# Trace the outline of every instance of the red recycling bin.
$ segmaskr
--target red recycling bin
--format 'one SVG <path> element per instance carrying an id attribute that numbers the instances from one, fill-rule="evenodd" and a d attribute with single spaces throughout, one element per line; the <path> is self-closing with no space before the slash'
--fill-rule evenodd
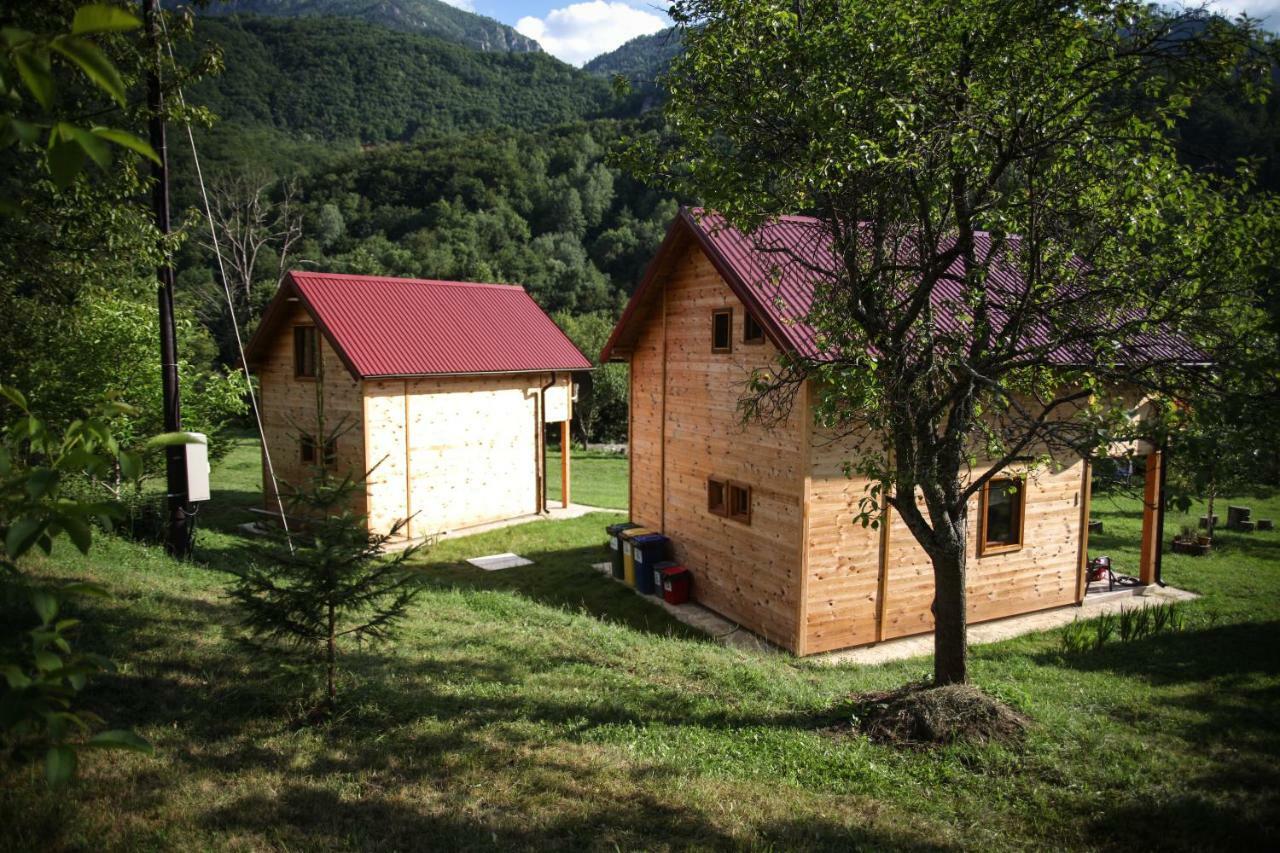
<path id="1" fill-rule="evenodd" d="M 662 594 L 665 601 L 671 604 L 683 604 L 690 600 L 692 578 L 689 570 L 681 566 L 673 566 L 662 570 Z"/>

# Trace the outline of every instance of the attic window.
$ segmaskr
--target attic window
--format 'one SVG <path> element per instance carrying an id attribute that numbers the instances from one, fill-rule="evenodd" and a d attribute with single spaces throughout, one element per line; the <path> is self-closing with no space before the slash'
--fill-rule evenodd
<path id="1" fill-rule="evenodd" d="M 317 369 L 317 346 L 318 340 L 316 326 L 294 326 L 294 364 L 295 378 L 315 378 Z"/>
<path id="2" fill-rule="evenodd" d="M 744 317 L 743 342 L 747 344 L 761 344 L 765 342 L 765 336 L 764 329 L 750 312 L 745 312 Z"/>
<path id="3" fill-rule="evenodd" d="M 1000 477 L 991 479 L 983 487 L 981 497 L 979 556 L 1003 553 L 1020 549 L 1023 543 L 1023 524 L 1025 512 L 1025 484 L 1021 478 Z"/>
<path id="4" fill-rule="evenodd" d="M 732 351 L 732 309 L 723 309 L 712 312 L 712 353 L 728 353 Z"/>

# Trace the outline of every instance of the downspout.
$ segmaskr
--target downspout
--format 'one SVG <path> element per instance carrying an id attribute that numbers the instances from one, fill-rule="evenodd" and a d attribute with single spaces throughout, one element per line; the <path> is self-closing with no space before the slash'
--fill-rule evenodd
<path id="1" fill-rule="evenodd" d="M 1164 540 L 1165 511 L 1167 506 L 1166 489 L 1166 483 L 1168 460 L 1168 449 L 1167 442 L 1163 442 L 1161 446 L 1158 480 L 1158 493 L 1157 497 L 1159 513 L 1157 527 L 1157 540 L 1154 557 L 1154 578 L 1156 585 L 1162 587 L 1167 586 L 1162 579 L 1162 559 Z"/>
<path id="2" fill-rule="evenodd" d="M 552 370 L 549 382 L 540 388 L 538 428 L 538 432 L 540 447 L 540 460 L 538 502 L 538 514 L 547 513 L 547 460 L 545 419 L 546 403 L 546 392 L 556 384 L 557 373 Z"/>

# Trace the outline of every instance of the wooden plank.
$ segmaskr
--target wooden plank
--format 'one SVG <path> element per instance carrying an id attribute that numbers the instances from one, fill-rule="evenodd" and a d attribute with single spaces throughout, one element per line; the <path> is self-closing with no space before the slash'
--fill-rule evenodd
<path id="1" fill-rule="evenodd" d="M 567 508 L 571 502 L 571 468 L 570 459 L 571 455 L 570 420 L 566 419 L 561 423 L 561 482 L 562 486 L 561 493 L 561 499 L 562 507 Z"/>
<path id="2" fill-rule="evenodd" d="M 1143 505 L 1143 519 L 1139 569 L 1139 581 L 1144 584 L 1155 583 L 1155 559 L 1161 544 L 1157 539 L 1159 524 L 1157 513 L 1163 512 L 1159 502 L 1159 471 L 1161 460 L 1161 453 L 1157 450 L 1146 456 L 1146 469 Z"/>
<path id="3" fill-rule="evenodd" d="M 890 536 L 890 528 L 892 520 L 892 507 L 886 503 L 883 510 L 880 521 L 880 537 L 878 575 L 878 581 L 876 599 L 876 640 L 881 642 L 884 638 L 884 617 L 887 600 L 889 569 L 888 551 L 891 543 Z"/>
<path id="4" fill-rule="evenodd" d="M 1089 530 L 1089 522 L 1091 511 L 1091 462 L 1084 460 L 1082 467 L 1080 499 L 1081 509 L 1078 568 L 1076 583 L 1076 602 L 1081 603 L 1084 599 L 1087 587 L 1087 573 Z"/>

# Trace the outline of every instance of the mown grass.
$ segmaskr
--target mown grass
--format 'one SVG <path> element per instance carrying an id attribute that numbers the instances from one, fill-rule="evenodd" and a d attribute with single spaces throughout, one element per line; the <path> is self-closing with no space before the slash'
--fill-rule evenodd
<path id="1" fill-rule="evenodd" d="M 924 658 L 876 667 L 833 667 L 728 649 L 698 636 L 587 566 L 604 556 L 602 526 L 616 515 L 534 524 L 442 544 L 421 560 L 429 584 L 397 643 L 358 650 L 345 658 L 343 714 L 325 727 L 298 727 L 300 679 L 275 673 L 236 643 L 236 615 L 223 594 L 229 571 L 250 557 L 244 541 L 227 532 L 247 484 L 235 476 L 207 509 L 198 565 L 177 565 L 155 550 L 108 538 L 85 560 L 66 552 L 32 568 L 51 576 L 92 576 L 114 591 L 114 600 L 86 607 L 85 645 L 113 652 L 123 669 L 91 687 L 86 700 L 112 722 L 132 724 L 157 745 L 157 756 L 95 754 L 70 792 L 53 794 L 28 773 L 10 774 L 0 785 L 0 842 L 8 849 L 479 849 L 781 849 L 1272 848 L 1280 809 L 1280 536 L 1223 534 L 1212 557 L 1165 557 L 1166 580 L 1204 595 L 1190 607 L 1216 616 L 1193 629 L 1063 658 L 1054 633 L 974 649 L 973 679 L 1032 718 L 1032 728 L 1022 748 L 958 746 L 934 752 L 899 750 L 823 731 L 845 715 L 852 692 L 890 688 L 927 672 Z M 1108 537 L 1095 543 L 1123 561 L 1137 543 L 1136 500 L 1095 500 Z M 467 556 L 500 550 L 524 552 L 536 565 L 490 574 L 459 564 Z M 1257 515 L 1280 515 L 1280 499 L 1249 498 Z"/>
<path id="2" fill-rule="evenodd" d="M 624 509 L 628 506 L 628 459 L 624 456 L 596 451 L 575 450 L 571 451 L 571 502 L 593 507 Z M 549 496 L 552 501 L 559 500 L 561 479 L 561 455 L 559 450 L 549 450 L 547 467 Z"/>

